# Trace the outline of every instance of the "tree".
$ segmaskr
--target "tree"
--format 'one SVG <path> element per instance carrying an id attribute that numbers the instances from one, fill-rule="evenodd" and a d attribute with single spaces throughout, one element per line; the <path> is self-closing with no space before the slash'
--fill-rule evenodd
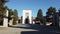
<path id="1" fill-rule="evenodd" d="M 4 4 L 9 0 L 0 0 L 0 6 L 4 6 Z"/>
<path id="2" fill-rule="evenodd" d="M 16 9 L 15 8 L 13 13 L 14 15 L 16 20 L 18 20 L 18 13 Z"/>
<path id="3" fill-rule="evenodd" d="M 13 25 L 18 24 L 16 22 L 18 19 L 18 14 L 16 9 L 13 10 L 8 8 L 6 5 L 5 7 L 9 12 L 8 19 L 8 23 L 12 18 L 13 20 L 12 24 L 13 22 Z M 12 17 L 12 15 L 13 15 L 13 16 Z"/>
<path id="4" fill-rule="evenodd" d="M 41 9 L 39 9 L 37 14 L 37 18 L 40 20 L 40 24 L 43 24 L 43 14 Z"/>
<path id="5" fill-rule="evenodd" d="M 8 0 L 0 0 L 0 8 L 5 11 L 5 6 L 4 6 L 7 1 L 8 3 Z"/>
<path id="6" fill-rule="evenodd" d="M 2 21 L 3 23 L 3 19 L 5 10 L 4 4 L 8 1 L 6 0 L 0 0 L 0 24 L 1 26 L 1 22 L 3 25 Z"/>
<path id="7" fill-rule="evenodd" d="M 55 25 L 56 24 L 55 20 L 56 22 L 56 8 L 52 7 L 49 7 L 47 13 L 46 18 L 46 22 L 49 23 L 53 23 L 50 25 Z M 53 22 L 53 20 L 54 20 L 54 21 Z"/>
<path id="8" fill-rule="evenodd" d="M 13 10 L 8 8 L 8 6 L 5 6 L 5 10 L 6 9 L 9 11 L 8 16 L 8 22 L 13 18 L 11 17 L 13 14 Z"/>
<path id="9" fill-rule="evenodd" d="M 48 12 L 55 13 L 56 13 L 56 8 L 52 7 L 50 7 L 49 9 L 48 7 Z"/>
<path id="10" fill-rule="evenodd" d="M 16 9 L 14 9 L 13 16 L 14 14 L 13 20 L 14 18 L 13 22 L 13 26 L 14 25 L 18 23 L 16 22 L 18 19 L 18 13 Z"/>

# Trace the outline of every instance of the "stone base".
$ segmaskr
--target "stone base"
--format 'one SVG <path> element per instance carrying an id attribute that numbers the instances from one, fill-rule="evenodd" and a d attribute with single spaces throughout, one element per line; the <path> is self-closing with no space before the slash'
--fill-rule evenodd
<path id="1" fill-rule="evenodd" d="M 8 19 L 6 18 L 4 18 L 3 25 L 3 27 L 8 27 Z"/>

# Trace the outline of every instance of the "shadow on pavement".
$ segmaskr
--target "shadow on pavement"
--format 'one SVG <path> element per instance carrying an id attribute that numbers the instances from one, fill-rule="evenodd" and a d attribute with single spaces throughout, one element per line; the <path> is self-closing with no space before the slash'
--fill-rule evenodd
<path id="1" fill-rule="evenodd" d="M 23 26 L 10 26 L 14 28 L 33 29 L 33 30 L 38 30 L 38 31 L 22 31 L 21 34 L 58 34 L 56 31 L 57 31 L 57 28 L 55 26 L 52 26 L 52 27 L 40 26 L 40 25 L 34 24 L 34 25 L 33 24 L 29 24 L 23 27 Z M 60 33 L 59 34 L 60 34 Z"/>
<path id="2" fill-rule="evenodd" d="M 32 29 L 40 31 L 43 30 L 47 30 L 45 31 L 50 30 L 57 30 L 57 28 L 53 26 L 51 27 L 41 26 L 37 24 L 32 25 L 34 24 L 30 24 L 26 25 L 25 27 L 25 24 L 23 28 L 23 26 L 11 26 L 9 27 L 15 28 L 19 28 L 28 29 Z"/>
<path id="3" fill-rule="evenodd" d="M 52 32 L 48 32 L 36 31 L 22 31 L 21 34 L 58 34 L 60 33 Z"/>
<path id="4" fill-rule="evenodd" d="M 27 29 L 31 29 L 38 30 L 46 28 L 44 27 L 46 26 L 41 26 L 37 24 L 32 25 L 34 24 L 27 24 L 29 25 L 19 26 L 11 26 L 9 27 L 16 28 L 20 28 Z"/>

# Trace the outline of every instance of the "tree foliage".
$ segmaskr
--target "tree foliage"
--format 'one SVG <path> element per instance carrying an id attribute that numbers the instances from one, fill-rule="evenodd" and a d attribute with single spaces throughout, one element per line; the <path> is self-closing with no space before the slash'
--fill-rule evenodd
<path id="1" fill-rule="evenodd" d="M 49 7 L 48 10 L 48 12 L 55 13 L 56 12 L 56 8 L 52 7 Z"/>
<path id="2" fill-rule="evenodd" d="M 40 24 L 43 23 L 43 16 L 42 9 L 39 9 L 37 14 L 37 18 L 40 20 Z"/>
<path id="3" fill-rule="evenodd" d="M 16 9 L 13 10 L 8 8 L 6 5 L 5 8 L 9 11 L 8 20 L 9 18 L 8 22 L 9 21 L 12 19 L 13 19 L 13 23 L 12 21 L 13 25 L 17 24 L 16 22 L 18 19 L 18 13 Z"/>
<path id="4" fill-rule="evenodd" d="M 18 23 L 16 22 L 18 19 L 18 13 L 16 9 L 14 9 L 13 16 L 14 14 L 13 20 L 14 18 L 13 22 L 13 26 L 14 25 Z"/>
<path id="5" fill-rule="evenodd" d="M 0 22 L 3 22 L 3 20 L 5 9 L 4 5 L 6 2 L 6 0 L 0 0 Z"/>
<path id="6" fill-rule="evenodd" d="M 0 0 L 0 5 L 4 5 L 8 0 Z"/>

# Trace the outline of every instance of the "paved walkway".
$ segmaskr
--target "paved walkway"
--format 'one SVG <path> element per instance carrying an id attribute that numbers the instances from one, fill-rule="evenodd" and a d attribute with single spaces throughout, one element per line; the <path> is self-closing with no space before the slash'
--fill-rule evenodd
<path id="1" fill-rule="evenodd" d="M 9 27 L 5 28 L 7 27 L 0 27 L 0 34 L 21 34 L 22 31 L 36 31 L 38 30 L 28 29 L 21 28 Z M 17 25 L 19 26 L 16 25 L 14 26 L 18 26 L 16 27 L 20 26 L 25 27 L 25 25 Z"/>
<path id="2" fill-rule="evenodd" d="M 57 31 L 55 27 L 48 27 L 37 25 L 33 25 L 27 24 L 25 25 L 15 25 L 12 27 L 4 28 L 0 28 L 0 34 L 58 34 L 59 33 L 60 34 L 60 31 Z"/>
<path id="3" fill-rule="evenodd" d="M 4 29 L 0 30 L 0 34 L 21 34 L 22 31 L 36 31 L 38 30 L 27 29 L 17 28 L 13 28 L 7 27 L 9 28 L 2 28 Z"/>

